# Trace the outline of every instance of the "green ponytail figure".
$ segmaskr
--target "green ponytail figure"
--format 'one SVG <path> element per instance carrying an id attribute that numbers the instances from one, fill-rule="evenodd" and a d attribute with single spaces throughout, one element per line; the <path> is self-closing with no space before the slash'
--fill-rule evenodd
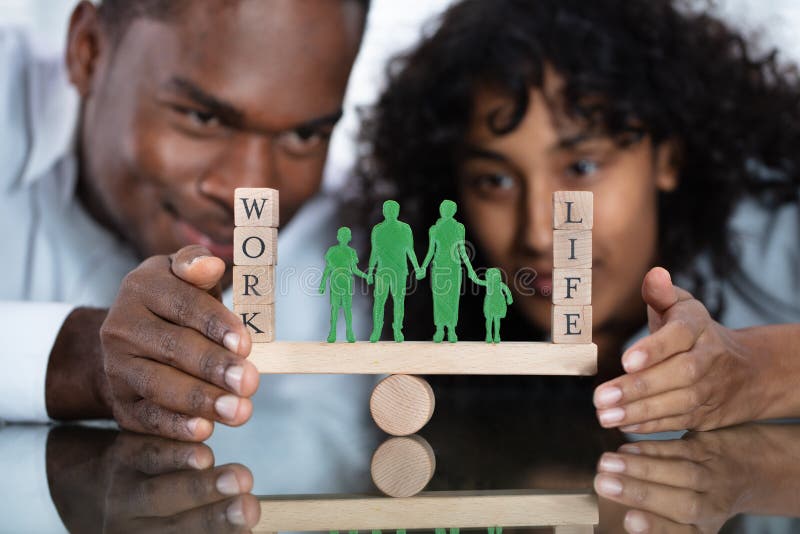
<path id="1" fill-rule="evenodd" d="M 355 342 L 355 337 L 352 327 L 352 313 L 353 275 L 357 275 L 367 280 L 368 276 L 357 267 L 358 259 L 355 249 L 349 246 L 351 239 L 351 230 L 347 227 L 340 227 L 337 233 L 338 245 L 331 246 L 325 255 L 325 267 L 319 289 L 319 294 L 324 294 L 328 279 L 330 279 L 330 290 L 331 306 L 330 331 L 327 340 L 330 344 L 336 341 L 336 327 L 340 308 L 343 308 L 346 324 L 346 336 L 349 343 Z"/>
<path id="2" fill-rule="evenodd" d="M 500 270 L 496 268 L 489 268 L 486 273 L 485 280 L 481 280 L 475 273 L 470 273 L 470 277 L 474 283 L 487 288 L 483 308 L 486 321 L 486 343 L 500 343 L 500 320 L 506 317 L 507 309 L 507 305 L 513 304 L 513 300 L 509 287 L 502 281 Z"/>

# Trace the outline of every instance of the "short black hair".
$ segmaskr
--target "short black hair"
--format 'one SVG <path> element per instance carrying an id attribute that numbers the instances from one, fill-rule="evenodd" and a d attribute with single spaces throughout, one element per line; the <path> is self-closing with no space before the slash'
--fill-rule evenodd
<path id="1" fill-rule="evenodd" d="M 118 40 L 124 33 L 131 22 L 137 18 L 144 17 L 159 20 L 173 20 L 192 0 L 102 0 L 99 8 L 100 18 L 107 30 L 114 40 Z M 370 0 L 342 0 L 346 1 L 354 1 L 363 6 L 365 17 L 370 7 Z M 234 0 L 225 0 L 229 2 Z"/>

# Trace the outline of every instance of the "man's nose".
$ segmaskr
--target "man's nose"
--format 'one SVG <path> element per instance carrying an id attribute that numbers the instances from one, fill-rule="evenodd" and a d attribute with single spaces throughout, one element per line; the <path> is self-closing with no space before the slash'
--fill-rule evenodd
<path id="1" fill-rule="evenodd" d="M 232 141 L 229 147 L 207 171 L 200 180 L 199 187 L 202 194 L 212 197 L 226 204 L 230 204 L 233 200 L 234 189 L 240 187 L 262 188 L 267 187 L 277 187 L 277 177 L 275 161 L 275 149 L 273 141 L 268 137 L 257 135 L 243 135 Z"/>

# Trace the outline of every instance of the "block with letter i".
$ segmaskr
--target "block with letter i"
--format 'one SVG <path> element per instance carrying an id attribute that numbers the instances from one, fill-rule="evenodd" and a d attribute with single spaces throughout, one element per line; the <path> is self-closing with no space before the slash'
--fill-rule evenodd
<path id="1" fill-rule="evenodd" d="M 592 279 L 592 238 L 593 216 L 593 193 L 581 191 L 558 191 L 553 194 L 553 258 L 552 319 L 551 326 L 553 343 L 561 344 L 572 343 L 586 344 L 592 342 L 592 309 L 591 305 Z"/>
<path id="2" fill-rule="evenodd" d="M 236 188 L 235 193 L 234 264 L 233 271 L 233 298 L 234 312 L 241 317 L 251 336 L 253 343 L 273 341 L 275 336 L 275 312 L 274 308 L 275 280 L 275 267 L 277 263 L 277 239 L 279 219 L 279 198 L 277 190 L 266 188 Z"/>

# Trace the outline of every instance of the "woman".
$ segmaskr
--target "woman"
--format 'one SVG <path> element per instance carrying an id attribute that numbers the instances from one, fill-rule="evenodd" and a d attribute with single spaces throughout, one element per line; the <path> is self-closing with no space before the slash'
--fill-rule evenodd
<path id="1" fill-rule="evenodd" d="M 515 296 L 504 333 L 505 339 L 545 339 L 549 328 L 552 261 L 551 194 L 557 190 L 588 190 L 594 192 L 593 269 L 594 340 L 600 353 L 600 381 L 593 398 L 601 425 L 641 433 L 689 428 L 708 429 L 748 420 L 799 415 L 800 333 L 800 324 L 800 272 L 798 194 L 800 179 L 800 84 L 792 70 L 780 67 L 773 53 L 758 59 L 742 37 L 711 16 L 687 12 L 670 0 L 464 0 L 446 11 L 437 30 L 390 68 L 388 86 L 364 126 L 367 147 L 359 182 L 366 197 L 391 196 L 406 205 L 413 229 L 430 227 L 441 199 L 453 198 L 462 209 L 468 241 L 476 246 L 475 267 L 500 266 Z M 469 293 L 461 302 L 462 339 L 479 338 L 480 301 Z M 431 298 L 421 290 L 409 298 L 416 324 L 426 328 Z M 428 328 L 415 333 L 409 324 L 409 337 L 429 338 Z"/>

